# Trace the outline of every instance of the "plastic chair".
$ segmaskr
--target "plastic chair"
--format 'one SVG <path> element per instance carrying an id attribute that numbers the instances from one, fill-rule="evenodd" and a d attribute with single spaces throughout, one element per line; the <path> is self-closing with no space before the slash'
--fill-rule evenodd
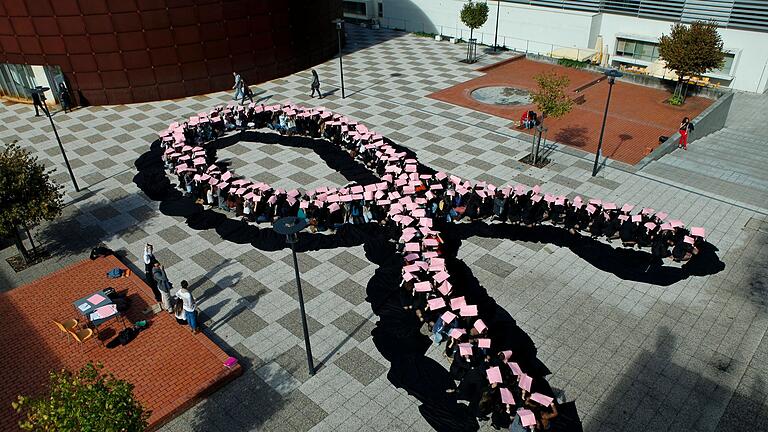
<path id="1" fill-rule="evenodd" d="M 69 339 L 69 336 L 72 331 L 77 328 L 78 324 L 77 319 L 69 319 L 63 322 L 59 322 L 55 320 L 53 322 L 59 329 L 62 333 L 66 335 L 67 339 Z"/>
<path id="2" fill-rule="evenodd" d="M 74 338 L 78 342 L 82 344 L 92 337 L 94 335 L 94 331 L 89 328 L 78 330 L 75 331 L 71 330 L 69 332 Z"/>

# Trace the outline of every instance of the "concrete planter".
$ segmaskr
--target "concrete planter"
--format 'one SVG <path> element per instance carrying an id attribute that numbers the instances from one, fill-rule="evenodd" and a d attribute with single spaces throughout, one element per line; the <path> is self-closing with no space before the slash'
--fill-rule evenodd
<path id="1" fill-rule="evenodd" d="M 435 37 L 434 37 L 436 41 L 442 41 L 442 36 L 440 35 L 435 35 Z"/>
<path id="2" fill-rule="evenodd" d="M 449 40 L 451 41 L 449 42 L 455 44 L 458 43 L 458 38 L 452 37 Z"/>

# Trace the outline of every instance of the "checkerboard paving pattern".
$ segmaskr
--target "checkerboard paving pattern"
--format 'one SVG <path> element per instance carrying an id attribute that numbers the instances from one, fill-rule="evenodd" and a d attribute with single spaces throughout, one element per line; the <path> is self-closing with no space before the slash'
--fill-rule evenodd
<path id="1" fill-rule="evenodd" d="M 432 92 L 482 74 L 474 69 L 508 58 L 509 54 L 485 55 L 477 65 L 462 64 L 463 47 L 387 30 L 350 29 L 344 63 L 346 99 L 340 97 L 337 59 L 316 66 L 326 99 L 309 98 L 309 70 L 253 87 L 257 100 L 320 105 L 362 121 L 373 129 L 414 150 L 422 163 L 479 181 L 539 183 L 549 192 L 602 198 L 661 209 L 696 226 L 705 226 L 727 269 L 713 276 L 689 278 L 667 287 L 622 280 L 592 267 L 566 249 L 548 245 L 479 238 L 465 240 L 459 254 L 494 298 L 536 342 L 541 358 L 553 372 L 550 381 L 564 399 L 575 400 L 586 430 L 731 430 L 733 415 L 756 419 L 749 428 L 764 431 L 766 416 L 764 354 L 766 329 L 765 254 L 768 230 L 765 214 L 655 179 L 612 162 L 595 177 L 591 177 L 592 162 L 582 154 L 554 145 L 546 148 L 552 165 L 535 169 L 517 162 L 530 150 L 529 137 L 510 131 L 508 121 L 425 97 Z M 176 100 L 132 105 L 81 108 L 54 118 L 82 191 L 74 194 L 47 119 L 33 117 L 30 106 L 4 103 L 0 112 L 0 141 L 17 141 L 34 152 L 67 190 L 67 206 L 60 220 L 34 229 L 35 239 L 55 252 L 55 258 L 16 275 L 1 260 L 3 285 L 16 286 L 80 258 L 101 241 L 138 265 L 144 243 L 151 242 L 174 283 L 186 277 L 200 303 L 207 334 L 221 347 L 242 360 L 244 375 L 165 426 L 164 431 L 297 430 L 429 430 L 415 400 L 386 381 L 389 364 L 377 351 L 369 334 L 375 319 L 365 298 L 365 288 L 376 267 L 365 260 L 362 247 L 300 253 L 300 265 L 317 375 L 308 377 L 289 250 L 270 252 L 224 241 L 213 231 L 194 231 L 177 218 L 166 216 L 133 185 L 134 162 L 168 123 L 231 100 L 227 92 Z M 330 171 L 311 150 L 243 142 L 226 149 L 236 171 L 286 187 L 344 183 L 343 177 Z M 428 354 L 446 366 L 439 347 Z M 10 247 L 2 251 L 2 259 L 14 253 Z"/>

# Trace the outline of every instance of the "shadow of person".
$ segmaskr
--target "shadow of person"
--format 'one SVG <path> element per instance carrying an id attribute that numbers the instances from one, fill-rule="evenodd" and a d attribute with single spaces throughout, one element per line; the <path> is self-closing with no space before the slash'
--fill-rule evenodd
<path id="1" fill-rule="evenodd" d="M 724 269 L 725 265 L 715 253 L 717 249 L 708 242 L 703 246 L 701 252 L 681 267 L 665 266 L 662 261 L 644 250 L 620 248 L 615 248 L 610 244 L 579 234 L 571 234 L 564 228 L 548 225 L 539 225 L 532 227 L 507 224 L 491 224 L 479 221 L 466 224 L 445 224 L 440 227 L 445 232 L 456 231 L 461 239 L 466 239 L 473 236 L 497 238 L 534 243 L 548 244 L 566 248 L 597 269 L 613 274 L 621 279 L 649 283 L 662 286 L 668 286 L 691 276 L 704 276 L 718 273 Z"/>

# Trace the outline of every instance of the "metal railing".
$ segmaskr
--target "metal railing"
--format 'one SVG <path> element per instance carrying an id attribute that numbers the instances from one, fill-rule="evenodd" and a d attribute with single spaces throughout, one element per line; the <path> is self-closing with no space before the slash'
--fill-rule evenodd
<path id="1" fill-rule="evenodd" d="M 470 35 L 469 29 L 465 27 L 427 24 L 421 21 L 385 17 L 378 20 L 380 27 L 388 29 L 411 32 L 417 32 L 438 35 L 445 37 L 454 37 L 460 40 L 466 41 Z M 553 43 L 520 38 L 498 34 L 498 42 L 499 46 L 518 52 L 551 57 L 557 49 L 576 49 L 576 58 L 580 60 L 582 52 L 594 52 L 595 50 L 584 47 L 566 46 Z M 496 34 L 475 30 L 472 35 L 479 45 L 493 46 Z"/>

